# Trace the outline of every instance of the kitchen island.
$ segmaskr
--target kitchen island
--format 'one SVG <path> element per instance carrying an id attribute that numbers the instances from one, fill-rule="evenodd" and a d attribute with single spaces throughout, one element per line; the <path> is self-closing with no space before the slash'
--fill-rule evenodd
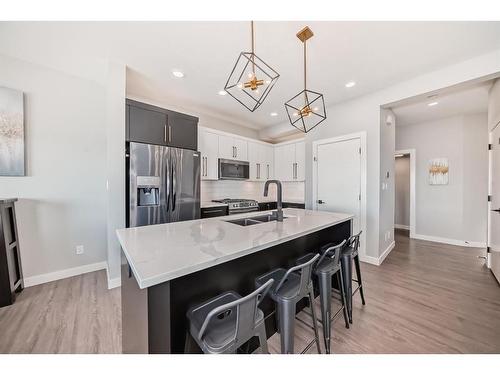
<path id="1" fill-rule="evenodd" d="M 352 215 L 296 209 L 284 209 L 284 222 L 263 222 L 245 227 L 229 222 L 242 218 L 263 216 L 272 212 L 260 212 L 117 230 L 117 234 L 122 248 L 122 340 L 124 353 L 183 353 L 187 329 L 186 312 L 189 306 L 199 303 L 225 291 L 233 290 L 244 296 L 255 289 L 254 278 L 274 268 L 292 266 L 297 258 L 330 242 L 340 242 L 351 234 L 351 223 Z M 266 298 L 260 305 L 266 316 L 266 326 L 268 337 L 276 331 L 274 319 L 274 304 Z"/>

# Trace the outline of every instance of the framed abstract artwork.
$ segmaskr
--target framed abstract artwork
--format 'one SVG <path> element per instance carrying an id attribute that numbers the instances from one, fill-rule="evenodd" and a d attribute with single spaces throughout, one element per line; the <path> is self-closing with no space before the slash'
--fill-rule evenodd
<path id="1" fill-rule="evenodd" d="M 429 185 L 447 185 L 449 180 L 449 167 L 447 158 L 436 158 L 429 161 Z"/>
<path id="2" fill-rule="evenodd" d="M 0 87 L 0 176 L 25 176 L 24 127 L 24 107 L 23 92 L 8 88 Z"/>

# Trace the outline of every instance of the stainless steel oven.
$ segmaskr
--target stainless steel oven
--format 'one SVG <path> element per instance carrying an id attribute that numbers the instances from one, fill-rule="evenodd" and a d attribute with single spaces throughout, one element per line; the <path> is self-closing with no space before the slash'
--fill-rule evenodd
<path id="1" fill-rule="evenodd" d="M 244 180 L 249 179 L 249 162 L 243 161 L 234 160 L 226 159 L 219 159 L 219 179 L 238 180 Z"/>

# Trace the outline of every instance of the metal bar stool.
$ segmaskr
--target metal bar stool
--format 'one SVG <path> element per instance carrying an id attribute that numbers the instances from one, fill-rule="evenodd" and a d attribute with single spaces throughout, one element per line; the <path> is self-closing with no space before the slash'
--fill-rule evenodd
<path id="1" fill-rule="evenodd" d="M 314 262 L 320 257 L 318 253 L 313 258 L 306 262 L 295 266 L 287 270 L 282 268 L 275 269 L 266 274 L 259 277 L 255 280 L 257 286 L 265 285 L 266 281 L 273 278 L 278 283 L 270 289 L 269 295 L 275 301 L 277 308 L 277 323 L 281 341 L 281 353 L 286 354 L 294 352 L 294 336 L 295 326 L 296 304 L 306 296 L 309 300 L 314 328 L 315 340 L 311 342 L 303 352 L 307 351 L 314 342 L 316 342 L 318 353 L 321 353 L 317 323 L 314 307 L 314 296 L 311 275 Z"/>
<path id="2" fill-rule="evenodd" d="M 318 261 L 313 268 L 313 273 L 316 277 L 320 295 L 322 323 L 323 329 L 323 336 L 327 354 L 330 353 L 331 343 L 331 323 L 342 310 L 346 327 L 349 328 L 346 302 L 346 298 L 343 286 L 343 278 L 342 269 L 339 262 L 341 252 L 347 240 L 345 240 L 337 245 L 330 244 L 323 246 L 320 250 L 322 254 Z M 332 282 L 333 276 L 336 276 L 339 289 L 340 297 L 343 306 L 332 315 L 331 309 L 332 293 Z M 296 263 L 303 263 L 315 256 L 315 253 L 309 253 L 298 259 Z"/>
<path id="3" fill-rule="evenodd" d="M 362 231 L 359 232 L 359 233 L 350 237 L 347 241 L 341 255 L 341 266 L 344 276 L 344 289 L 346 293 L 347 301 L 347 306 L 349 321 L 352 325 L 352 296 L 359 290 L 363 306 L 365 305 L 365 301 L 361 276 L 358 251 L 359 249 L 359 242 Z M 357 279 L 352 279 L 352 261 L 354 261 L 357 277 Z M 353 292 L 352 287 L 352 281 L 357 282 L 357 287 Z"/>
<path id="4" fill-rule="evenodd" d="M 215 354 L 236 353 L 237 349 L 253 337 L 258 336 L 262 353 L 268 353 L 264 313 L 257 307 L 272 285 L 275 280 L 269 279 L 249 295 L 242 297 L 236 292 L 226 292 L 188 310 L 187 315 L 189 322 L 189 332 L 203 352 L 209 354 Z M 189 352 L 189 337 L 186 337 L 185 352 Z"/>

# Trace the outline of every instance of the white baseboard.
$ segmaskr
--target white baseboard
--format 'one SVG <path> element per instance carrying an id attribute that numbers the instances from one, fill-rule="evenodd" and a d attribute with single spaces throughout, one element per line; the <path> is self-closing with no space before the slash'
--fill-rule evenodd
<path id="1" fill-rule="evenodd" d="M 379 265 L 382 264 L 385 259 L 394 248 L 395 246 L 395 241 L 392 241 L 389 245 L 383 252 L 379 257 L 378 259 L 379 263 Z"/>
<path id="2" fill-rule="evenodd" d="M 106 267 L 106 271 L 108 283 L 108 289 L 111 289 L 116 288 L 121 286 L 121 277 L 114 278 L 110 278 L 109 275 L 108 267 Z"/>
<path id="3" fill-rule="evenodd" d="M 467 241 L 440 237 L 432 236 L 417 234 L 413 234 L 412 238 L 422 240 L 453 245 L 457 246 L 468 247 L 472 247 L 485 248 L 487 243 L 481 242 Z"/>
<path id="4" fill-rule="evenodd" d="M 375 257 L 364 255 L 359 255 L 360 261 L 366 263 L 379 266 L 379 261 L 377 257 Z"/>
<path id="5" fill-rule="evenodd" d="M 90 264 L 67 269 L 44 274 L 37 275 L 25 278 L 24 279 L 24 286 L 29 287 L 58 280 L 83 274 L 100 270 L 106 269 L 107 265 L 107 262 L 100 262 L 96 263 Z"/>
<path id="6" fill-rule="evenodd" d="M 398 229 L 410 230 L 410 227 L 407 225 L 398 224 L 394 224 L 394 226 L 397 230 Z"/>
<path id="7" fill-rule="evenodd" d="M 378 258 L 376 257 L 369 256 L 365 255 L 360 255 L 360 261 L 374 265 L 378 266 L 382 264 L 385 259 L 389 254 L 395 246 L 395 241 L 392 241 L 391 243 L 383 252 Z"/>

